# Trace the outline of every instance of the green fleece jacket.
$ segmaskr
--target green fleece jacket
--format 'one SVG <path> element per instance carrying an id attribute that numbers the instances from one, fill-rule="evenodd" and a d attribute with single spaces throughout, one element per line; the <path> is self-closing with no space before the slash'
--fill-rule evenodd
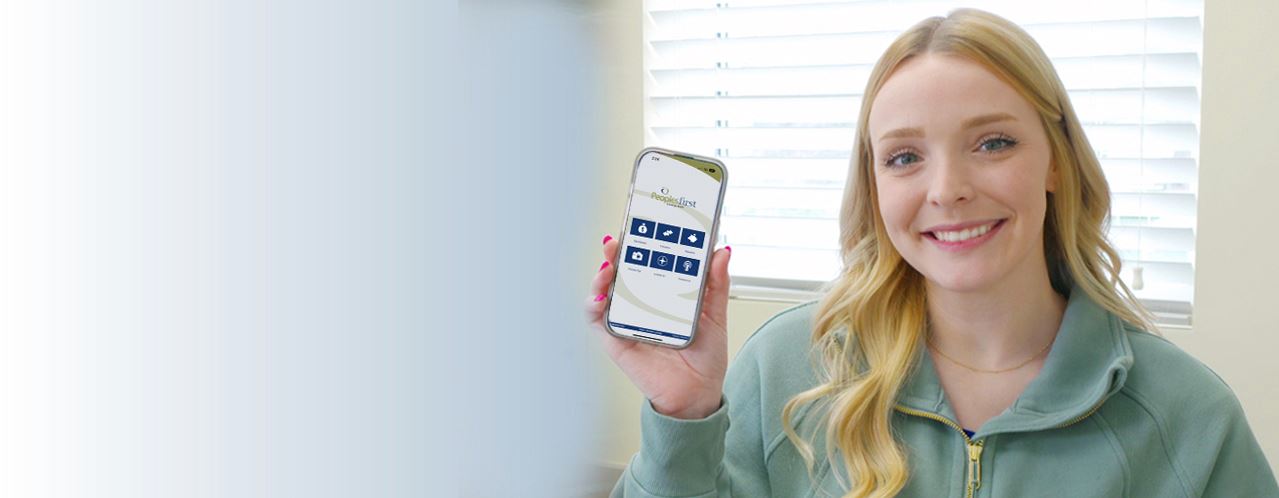
<path id="1" fill-rule="evenodd" d="M 921 347 L 917 367 L 900 394 L 891 424 L 907 452 L 911 478 L 899 497 L 1125 497 L 1129 498 L 1218 497 L 1279 498 L 1279 486 L 1234 394 L 1214 372 L 1163 338 L 1129 327 L 1076 289 L 1070 298 L 1060 329 L 1040 373 L 1007 410 L 983 424 L 971 438 L 964 433 L 945 397 L 929 355 Z M 809 353 L 814 302 L 788 308 L 765 323 L 747 340 L 728 370 L 722 407 L 704 420 L 679 420 L 656 413 L 649 402 L 642 403 L 642 444 L 612 492 L 612 497 L 798 497 L 843 495 L 836 473 L 848 483 L 842 464 L 827 466 L 821 437 L 814 443 L 818 462 L 811 481 L 799 453 L 782 432 L 781 409 L 792 396 L 817 384 Z M 806 408 L 797 411 L 801 434 L 809 434 L 816 419 Z"/>

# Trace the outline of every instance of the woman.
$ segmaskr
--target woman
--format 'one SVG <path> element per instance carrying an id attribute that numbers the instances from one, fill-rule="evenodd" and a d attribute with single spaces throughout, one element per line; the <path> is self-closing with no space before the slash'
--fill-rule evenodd
<path id="1" fill-rule="evenodd" d="M 1130 290 L 1119 279 L 1119 257 L 1105 239 L 1109 188 L 1060 80 L 1038 45 L 1016 25 L 986 12 L 965 9 L 920 22 L 898 38 L 876 64 L 865 91 L 841 217 L 842 274 L 825 289 L 822 300 L 793 307 L 770 319 L 747 341 L 725 377 L 729 247 L 714 253 L 697 338 L 689 349 L 676 350 L 616 339 L 599 326 L 615 264 L 607 264 L 595 279 L 587 313 L 614 360 L 644 394 L 642 447 L 614 489 L 613 496 L 893 496 L 1128 497 L 1279 496 L 1279 488 L 1233 393 L 1212 371 L 1159 336 Z M 606 237 L 604 253 L 614 263 L 618 244 Z"/>

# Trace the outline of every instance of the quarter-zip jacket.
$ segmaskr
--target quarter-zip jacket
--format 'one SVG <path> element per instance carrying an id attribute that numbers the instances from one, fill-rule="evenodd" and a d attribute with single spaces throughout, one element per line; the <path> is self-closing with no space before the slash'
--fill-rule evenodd
<path id="1" fill-rule="evenodd" d="M 964 433 L 945 396 L 930 357 L 921 347 L 916 367 L 898 397 L 891 424 L 907 453 L 910 477 L 900 497 L 1072 497 L 1224 497 L 1279 498 L 1279 486 L 1233 392 L 1213 371 L 1165 339 L 1129 326 L 1074 289 L 1059 330 L 1041 370 L 1010 407 L 981 426 L 971 438 Z M 748 339 L 728 369 L 721 408 L 704 419 L 680 420 L 657 413 L 646 399 L 641 408 L 642 444 L 613 490 L 611 497 L 783 497 L 842 496 L 845 491 L 835 476 L 849 482 L 841 463 L 827 465 L 823 431 L 812 442 L 818 460 L 811 481 L 800 455 L 782 431 L 781 409 L 796 394 L 817 384 L 809 353 L 814 301 L 787 309 L 770 319 Z M 810 435 L 818 418 L 807 405 L 796 412 L 800 435 Z"/>

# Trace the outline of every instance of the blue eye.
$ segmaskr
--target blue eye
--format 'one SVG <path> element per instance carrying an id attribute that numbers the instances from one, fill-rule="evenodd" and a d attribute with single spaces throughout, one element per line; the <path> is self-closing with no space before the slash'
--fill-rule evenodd
<path id="1" fill-rule="evenodd" d="M 908 166 L 920 160 L 918 156 L 912 152 L 902 152 L 891 155 L 885 162 L 885 166 L 891 168 Z"/>
<path id="2" fill-rule="evenodd" d="M 982 141 L 978 148 L 984 152 L 997 152 L 1015 146 L 1018 142 L 1010 137 L 1005 136 L 1001 136 L 995 137 Z"/>

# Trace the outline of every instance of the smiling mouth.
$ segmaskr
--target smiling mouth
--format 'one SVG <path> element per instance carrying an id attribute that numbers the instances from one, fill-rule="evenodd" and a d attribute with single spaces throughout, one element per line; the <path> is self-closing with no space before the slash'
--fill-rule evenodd
<path id="1" fill-rule="evenodd" d="M 933 231 L 923 232 L 924 236 L 935 241 L 947 244 L 956 244 L 965 242 L 980 238 L 997 229 L 1007 220 L 1001 219 L 996 221 L 981 225 L 960 230 L 946 231 Z"/>

